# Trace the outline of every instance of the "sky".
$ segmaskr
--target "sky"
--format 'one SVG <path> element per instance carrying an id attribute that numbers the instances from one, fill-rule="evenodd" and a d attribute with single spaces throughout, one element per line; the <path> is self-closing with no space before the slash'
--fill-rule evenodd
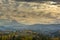
<path id="1" fill-rule="evenodd" d="M 42 1 L 55 1 L 59 2 L 60 0 L 15 0 L 18 1 L 39 1 L 37 2 Z"/>
<path id="2" fill-rule="evenodd" d="M 17 23 L 22 23 L 22 24 L 31 25 L 31 24 L 60 24 L 60 4 L 58 4 L 58 2 L 53 2 L 53 1 L 47 1 L 43 3 L 36 3 L 36 2 L 15 2 L 15 1 L 9 1 L 9 3 L 5 4 L 5 2 L 7 2 L 7 1 L 3 1 L 3 2 L 1 2 L 2 4 L 0 6 L 1 9 L 0 9 L 0 25 L 5 25 L 5 22 L 7 25 L 8 23 L 12 23 L 14 19 L 14 21 L 17 21 L 15 23 L 17 22 Z M 3 23 L 1 24 L 1 23 Z M 4 3 L 3 2 L 4 2 Z"/>

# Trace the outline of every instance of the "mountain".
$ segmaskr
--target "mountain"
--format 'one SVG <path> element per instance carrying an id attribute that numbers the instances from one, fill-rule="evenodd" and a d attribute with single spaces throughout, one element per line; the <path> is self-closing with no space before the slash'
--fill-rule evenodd
<path id="1" fill-rule="evenodd" d="M 60 30 L 60 24 L 50 24 L 52 25 L 41 24 L 29 25 L 20 25 L 17 24 L 13 25 L 6 25 L 0 26 L 0 30 L 6 31 L 7 30 L 13 31 L 18 30 L 30 30 L 40 33 L 42 33 L 45 34 L 43 33 L 47 34 L 51 34 L 51 35 L 56 32 Z"/>
<path id="2" fill-rule="evenodd" d="M 36 30 L 44 32 L 51 32 L 55 31 L 60 30 L 60 24 L 49 24 L 51 25 L 43 24 L 34 24 L 36 25 L 31 25 L 27 27 L 28 29 L 29 31 L 29 29 L 32 30 Z"/>
<path id="3" fill-rule="evenodd" d="M 25 25 L 23 24 L 21 24 L 14 20 L 11 21 L 7 19 L 0 19 L 0 30 L 4 31 L 7 30 L 11 30 L 12 31 L 21 29 L 19 30 L 21 30 L 25 28 Z"/>
<path id="4" fill-rule="evenodd" d="M 60 30 L 59 30 L 57 31 L 56 31 L 52 33 L 51 32 L 49 36 L 52 37 L 60 37 Z"/>

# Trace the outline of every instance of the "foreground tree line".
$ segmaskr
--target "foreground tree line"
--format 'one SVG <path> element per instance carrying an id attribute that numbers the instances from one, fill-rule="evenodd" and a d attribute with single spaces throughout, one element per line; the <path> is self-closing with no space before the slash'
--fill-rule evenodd
<path id="1" fill-rule="evenodd" d="M 50 37 L 46 35 L 34 32 L 30 31 L 20 31 L 22 32 L 18 31 L 20 32 L 0 32 L 0 40 L 60 40 L 60 37 Z"/>

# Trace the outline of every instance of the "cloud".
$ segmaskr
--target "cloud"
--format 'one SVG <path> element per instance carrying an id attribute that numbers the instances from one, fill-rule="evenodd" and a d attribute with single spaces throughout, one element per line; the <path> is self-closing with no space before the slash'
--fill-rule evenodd
<path id="1" fill-rule="evenodd" d="M 2 16 L 0 16 L 0 19 L 9 19 L 11 22 L 13 20 L 17 21 L 18 23 L 26 24 L 27 25 L 29 24 L 30 25 L 30 24 L 60 24 L 59 22 L 59 19 L 60 19 L 60 7 L 59 7 L 60 5 L 59 4 L 54 5 L 54 3 L 57 3 L 57 2 L 54 2 L 52 3 L 52 1 L 44 2 L 44 3 L 35 3 L 35 2 L 19 2 L 18 4 L 19 4 L 19 6 L 16 6 L 17 4 L 15 4 L 15 2 L 12 3 L 12 4 L 7 4 L 8 7 L 6 7 L 6 5 L 4 4 L 5 6 L 1 5 L 2 7 L 1 11 L 3 15 Z M 4 9 L 4 8 L 6 8 Z M 52 4 L 51 3 L 52 3 Z M 15 6 L 16 6 L 16 7 Z"/>

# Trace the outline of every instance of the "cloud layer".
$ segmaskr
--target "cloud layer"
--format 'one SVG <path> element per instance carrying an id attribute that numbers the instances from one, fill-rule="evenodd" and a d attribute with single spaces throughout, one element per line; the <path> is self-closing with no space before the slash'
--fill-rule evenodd
<path id="1" fill-rule="evenodd" d="M 45 2 L 43 3 L 29 2 L 19 2 L 13 1 L 9 1 L 8 5 L 7 2 L 5 5 L 2 1 L 0 7 L 0 20 L 3 19 L 5 20 L 6 19 L 10 21 L 14 20 L 18 22 L 18 23 L 27 24 L 60 24 L 60 4 L 56 2 L 50 1 Z"/>

